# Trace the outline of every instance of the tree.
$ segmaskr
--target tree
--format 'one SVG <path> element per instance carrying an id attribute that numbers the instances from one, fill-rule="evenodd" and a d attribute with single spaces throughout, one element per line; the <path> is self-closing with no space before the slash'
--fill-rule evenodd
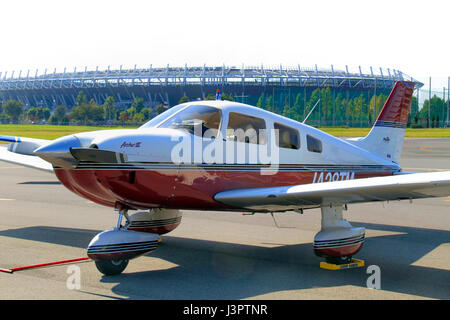
<path id="1" fill-rule="evenodd" d="M 342 125 L 345 119 L 345 105 L 346 101 L 343 98 L 341 93 L 338 93 L 336 97 L 334 102 L 336 107 L 335 116 L 335 120 L 337 125 Z"/>
<path id="2" fill-rule="evenodd" d="M 429 100 L 425 100 L 422 107 L 419 112 L 419 119 L 423 119 L 426 120 L 426 127 L 429 128 L 430 126 L 429 112 L 430 104 Z"/>
<path id="3" fill-rule="evenodd" d="M 145 120 L 145 116 L 141 112 L 139 113 L 135 113 L 133 117 L 133 122 L 138 123 L 143 123 Z"/>
<path id="4" fill-rule="evenodd" d="M 273 96 L 269 96 L 267 99 L 266 106 L 265 104 L 265 109 L 268 111 L 273 112 L 274 109 L 273 104 Z"/>
<path id="5" fill-rule="evenodd" d="M 17 122 L 21 115 L 22 115 L 24 107 L 24 103 L 20 101 L 14 100 L 7 100 L 3 106 L 3 108 L 8 117 L 14 121 L 12 122 Z"/>
<path id="6" fill-rule="evenodd" d="M 166 108 L 163 104 L 160 104 L 156 106 L 155 109 L 157 115 L 158 115 L 162 113 L 167 110 L 167 106 Z"/>
<path id="7" fill-rule="evenodd" d="M 184 103 L 189 102 L 189 97 L 185 95 L 181 97 L 178 103 L 179 104 L 180 104 Z"/>
<path id="8" fill-rule="evenodd" d="M 211 93 L 210 95 L 209 93 L 205 99 L 206 100 L 216 100 L 216 95 Z"/>
<path id="9" fill-rule="evenodd" d="M 332 118 L 333 106 L 333 100 L 331 90 L 328 86 L 327 88 L 325 88 L 321 89 L 320 94 L 320 99 L 321 99 L 320 103 L 320 107 L 321 111 L 320 118 L 321 121 L 325 121 L 325 123 L 321 123 L 322 125 L 326 125 L 326 121 Z"/>
<path id="10" fill-rule="evenodd" d="M 108 96 L 105 101 L 103 105 L 104 116 L 106 120 L 112 120 L 116 119 L 116 113 L 115 98 L 112 96 Z"/>
<path id="11" fill-rule="evenodd" d="M 48 107 L 42 108 L 41 106 L 42 110 L 42 119 L 46 121 L 50 118 L 51 114 L 51 112 L 49 108 Z"/>
<path id="12" fill-rule="evenodd" d="M 70 114 L 72 119 L 76 121 L 80 121 L 84 123 L 99 121 L 104 121 L 104 113 L 103 108 L 97 105 L 92 98 L 89 104 L 83 103 L 73 108 Z"/>
<path id="13" fill-rule="evenodd" d="M 286 103 L 283 109 L 282 115 L 291 119 L 296 119 L 298 114 L 297 113 L 294 107 L 289 105 L 290 104 Z"/>
<path id="14" fill-rule="evenodd" d="M 380 95 L 373 95 L 370 100 L 369 105 L 369 111 L 368 111 L 371 117 L 372 122 L 374 122 L 380 113 L 387 99 L 389 97 L 383 94 L 378 94 Z M 375 106 L 374 106 L 375 102 L 376 99 L 376 106 Z M 375 111 L 374 108 L 374 107 L 375 107 Z"/>
<path id="15" fill-rule="evenodd" d="M 31 121 L 33 122 L 38 120 L 38 112 L 36 107 L 30 107 L 27 112 L 27 118 Z"/>
<path id="16" fill-rule="evenodd" d="M 67 121 L 67 119 L 66 114 L 68 110 L 66 106 L 62 105 L 58 105 L 55 109 L 55 110 L 50 120 L 53 123 L 63 123 Z"/>
<path id="17" fill-rule="evenodd" d="M 315 89 L 311 94 L 310 98 L 307 105 L 306 112 L 306 117 L 311 112 L 312 108 L 314 108 L 315 105 L 316 107 L 313 112 L 309 117 L 308 119 L 309 121 L 314 120 L 319 120 L 318 105 L 316 106 L 316 105 L 320 98 L 320 89 Z"/>
<path id="18" fill-rule="evenodd" d="M 440 115 L 445 116 L 443 115 L 444 111 L 444 101 L 440 98 L 435 95 L 431 98 L 430 104 L 431 112 L 432 113 L 435 115 L 435 119 L 436 123 L 435 122 L 434 127 L 439 127 L 440 124 L 439 123 Z"/>
<path id="19" fill-rule="evenodd" d="M 130 106 L 133 107 L 134 107 L 136 111 L 136 113 L 140 113 L 143 108 L 145 107 L 144 100 L 143 98 L 137 97 L 134 100 L 132 105 Z"/>
<path id="20" fill-rule="evenodd" d="M 296 98 L 293 107 L 294 111 L 296 114 L 296 115 L 294 119 L 301 122 L 304 116 L 304 108 L 302 100 L 303 102 L 303 97 L 301 93 L 296 94 Z"/>
<path id="21" fill-rule="evenodd" d="M 415 118 L 417 114 L 419 109 L 418 105 L 418 101 L 417 97 L 413 96 L 412 95 L 411 104 L 411 108 L 409 113 L 408 122 L 410 125 L 412 122 L 414 118 L 414 122 L 417 124 L 416 118 Z"/>
<path id="22" fill-rule="evenodd" d="M 221 100 L 234 101 L 235 101 L 233 97 L 231 95 L 224 93 L 222 93 L 221 96 Z"/>
<path id="23" fill-rule="evenodd" d="M 363 119 L 364 102 L 364 98 L 362 94 L 359 96 L 354 98 L 353 101 L 353 121 L 356 122 L 356 121 L 359 122 L 359 125 L 361 128 Z"/>
<path id="24" fill-rule="evenodd" d="M 151 108 L 147 107 L 141 110 L 141 115 L 142 113 L 144 117 L 144 121 L 146 121 L 151 119 L 153 110 Z"/>
<path id="25" fill-rule="evenodd" d="M 66 106 L 62 105 L 59 105 L 55 108 L 54 115 L 61 121 L 63 117 L 65 117 L 68 110 Z"/>
<path id="26" fill-rule="evenodd" d="M 128 122 L 130 120 L 129 115 L 127 111 L 122 111 L 119 116 L 119 119 L 123 122 L 121 123 L 125 122 Z"/>
<path id="27" fill-rule="evenodd" d="M 84 93 L 83 91 L 79 91 L 78 95 L 76 99 L 77 106 L 84 104 L 87 104 L 87 97 Z"/>
<path id="28" fill-rule="evenodd" d="M 258 100 L 256 106 L 259 108 L 264 109 L 265 105 L 264 104 L 264 95 L 261 95 Z"/>
<path id="29" fill-rule="evenodd" d="M 132 106 L 125 111 L 128 113 L 129 117 L 130 120 L 134 118 L 135 114 L 137 114 L 138 113 L 136 108 Z"/>

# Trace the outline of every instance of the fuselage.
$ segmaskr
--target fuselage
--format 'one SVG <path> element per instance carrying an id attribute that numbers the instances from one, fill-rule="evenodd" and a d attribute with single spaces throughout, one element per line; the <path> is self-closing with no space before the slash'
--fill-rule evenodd
<path id="1" fill-rule="evenodd" d="M 114 206 L 118 203 L 134 209 L 151 208 L 193 209 L 206 210 L 239 210 L 216 202 L 213 197 L 216 193 L 231 189 L 281 186 L 316 183 L 390 175 L 401 170 L 397 164 L 377 156 L 344 140 L 332 136 L 312 127 L 252 106 L 225 101 L 196 101 L 174 107 L 138 129 L 109 130 L 77 134 L 62 141 L 67 141 L 65 147 L 79 147 L 111 151 L 126 156 L 127 160 L 114 162 L 88 161 L 76 161 L 70 166 L 60 165 L 56 160 L 54 170 L 57 177 L 67 188 L 87 199 L 106 206 Z M 55 141 L 54 146 L 45 146 L 40 153 L 56 149 L 59 142 Z M 77 141 L 71 146 L 69 141 Z"/>

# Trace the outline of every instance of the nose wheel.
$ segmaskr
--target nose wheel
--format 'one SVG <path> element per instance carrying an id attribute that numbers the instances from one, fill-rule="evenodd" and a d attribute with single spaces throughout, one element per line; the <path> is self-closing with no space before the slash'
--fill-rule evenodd
<path id="1" fill-rule="evenodd" d="M 103 274 L 108 276 L 117 275 L 123 272 L 127 266 L 129 261 L 130 260 L 98 260 L 100 261 L 95 261 L 95 264 L 98 270 Z"/>
<path id="2" fill-rule="evenodd" d="M 126 268 L 129 262 L 129 259 L 119 259 L 115 260 L 98 260 L 94 262 L 98 270 L 103 274 L 107 276 L 111 276 L 121 274 Z M 119 210 L 119 215 L 116 227 L 116 230 L 119 230 L 124 227 L 122 225 L 122 221 L 124 216 L 125 216 L 128 224 L 129 218 L 127 212 L 129 210 L 122 208 Z"/>

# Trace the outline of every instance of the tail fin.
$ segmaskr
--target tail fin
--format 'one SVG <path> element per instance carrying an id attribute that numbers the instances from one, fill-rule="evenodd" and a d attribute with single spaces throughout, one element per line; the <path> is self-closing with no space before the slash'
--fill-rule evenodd
<path id="1" fill-rule="evenodd" d="M 381 111 L 379 116 L 368 135 L 364 138 L 357 141 L 353 141 L 354 144 L 387 160 L 398 163 L 401 155 L 405 132 L 411 105 L 411 100 L 414 88 L 414 82 L 399 82 L 395 83 L 394 87 Z"/>

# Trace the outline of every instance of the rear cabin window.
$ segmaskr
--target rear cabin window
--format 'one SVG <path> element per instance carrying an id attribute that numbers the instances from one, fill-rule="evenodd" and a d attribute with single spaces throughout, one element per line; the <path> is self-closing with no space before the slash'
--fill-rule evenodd
<path id="1" fill-rule="evenodd" d="M 307 140 L 307 147 L 308 151 L 312 152 L 321 153 L 322 151 L 322 143 L 320 140 L 309 135 L 306 136 Z"/>
<path id="2" fill-rule="evenodd" d="M 300 148 L 300 144 L 299 133 L 296 129 L 291 128 L 278 123 L 274 123 L 275 134 L 276 140 L 276 144 L 281 148 L 294 149 L 298 149 Z"/>
<path id="3" fill-rule="evenodd" d="M 239 142 L 259 144 L 266 144 L 267 138 L 266 125 L 263 119 L 234 112 L 230 112 L 229 115 L 228 125 L 226 130 L 227 140 Z"/>

